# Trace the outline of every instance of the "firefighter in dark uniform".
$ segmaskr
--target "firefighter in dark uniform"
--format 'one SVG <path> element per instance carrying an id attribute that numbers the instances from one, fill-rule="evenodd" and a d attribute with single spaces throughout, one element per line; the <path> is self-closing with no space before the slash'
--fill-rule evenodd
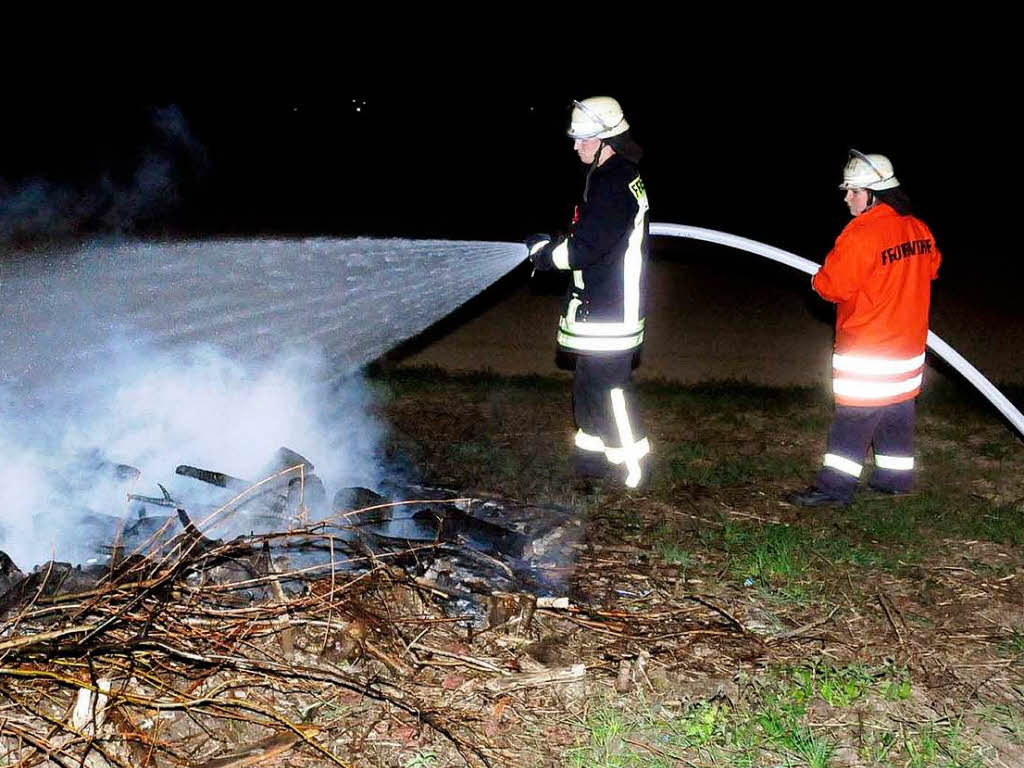
<path id="1" fill-rule="evenodd" d="M 649 220 L 647 195 L 636 165 L 643 153 L 629 134 L 629 126 L 617 101 L 609 97 L 594 97 L 573 103 L 568 134 L 588 171 L 581 204 L 577 207 L 570 235 L 557 241 L 545 235 L 535 235 L 526 241 L 535 269 L 571 271 L 563 313 L 560 319 L 557 337 L 558 347 L 576 356 L 573 390 L 573 411 L 576 428 L 572 465 L 579 478 L 617 476 L 630 488 L 637 488 L 647 480 L 646 461 L 650 448 L 633 403 L 630 384 L 634 356 L 642 345 L 645 330 L 646 270 Z"/>

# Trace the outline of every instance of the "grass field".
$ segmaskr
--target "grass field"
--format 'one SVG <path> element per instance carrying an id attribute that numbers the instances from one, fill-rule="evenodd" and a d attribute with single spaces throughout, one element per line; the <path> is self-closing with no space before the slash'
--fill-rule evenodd
<path id="1" fill-rule="evenodd" d="M 653 768 L 664 766 L 1022 766 L 1024 757 L 1024 444 L 987 406 L 955 383 L 934 386 L 918 403 L 918 492 L 898 499 L 862 492 L 848 509 L 806 511 L 784 504 L 785 492 L 807 486 L 820 460 L 832 405 L 823 392 L 721 383 L 690 387 L 643 382 L 636 395 L 653 446 L 651 487 L 641 494 L 605 486 L 582 488 L 574 485 L 565 456 L 571 439 L 569 382 L 565 379 L 453 376 L 432 368 L 375 373 L 369 380 L 391 432 L 381 458 L 426 483 L 545 504 L 570 505 L 586 523 L 583 541 L 565 553 L 565 591 L 586 611 L 576 616 L 546 616 L 531 641 L 558 646 L 560 660 L 587 664 L 586 682 L 547 689 L 539 698 L 504 707 L 490 736 L 512 745 L 508 765 Z M 402 752 L 396 766 L 462 765 L 437 746 Z"/>

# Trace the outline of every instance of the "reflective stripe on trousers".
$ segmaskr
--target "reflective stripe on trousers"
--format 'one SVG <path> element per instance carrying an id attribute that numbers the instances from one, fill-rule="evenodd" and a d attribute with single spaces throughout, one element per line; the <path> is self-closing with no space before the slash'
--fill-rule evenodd
<path id="1" fill-rule="evenodd" d="M 628 487 L 636 487 L 643 478 L 642 460 L 651 450 L 631 401 L 629 385 L 632 368 L 632 354 L 614 354 L 610 355 L 579 355 L 576 359 L 576 370 L 573 387 L 574 416 L 578 430 L 575 437 L 575 444 L 578 451 L 589 453 L 601 453 L 609 464 L 625 467 Z"/>
<path id="2" fill-rule="evenodd" d="M 853 495 L 863 468 L 864 456 L 873 445 L 875 469 L 868 482 L 872 487 L 891 492 L 905 492 L 911 490 L 914 480 L 913 435 L 915 411 L 914 399 L 876 407 L 863 407 L 838 405 L 829 432 L 827 451 L 815 480 L 815 486 L 834 496 L 848 501 Z"/>

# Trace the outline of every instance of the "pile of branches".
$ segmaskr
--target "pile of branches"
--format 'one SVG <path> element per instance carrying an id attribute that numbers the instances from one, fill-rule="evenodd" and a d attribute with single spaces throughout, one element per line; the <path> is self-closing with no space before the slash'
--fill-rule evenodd
<path id="1" fill-rule="evenodd" d="M 536 598 L 524 599 L 519 616 L 510 616 L 521 600 L 515 596 L 473 596 L 426 579 L 398 566 L 425 562 L 446 545 L 429 543 L 376 553 L 360 542 L 326 533 L 324 523 L 221 543 L 204 537 L 182 509 L 177 511 L 184 530 L 154 554 L 123 556 L 118 548 L 100 576 L 57 563 L 45 563 L 0 596 L 0 765 L 135 767 L 182 765 L 227 768 L 264 763 L 289 750 L 288 765 L 349 765 L 341 755 L 361 753 L 370 742 L 386 746 L 391 733 L 401 733 L 399 745 L 429 741 L 443 742 L 471 765 L 492 765 L 468 718 L 437 697 L 454 666 L 501 679 L 492 691 L 508 691 L 518 685 L 506 661 L 477 659 L 450 649 L 473 634 L 473 616 L 452 615 L 452 607 L 467 597 L 491 602 L 496 623 L 513 626 L 536 608 Z M 328 564 L 282 571 L 270 555 L 271 546 L 312 546 L 330 551 Z M 565 675 L 558 673 L 527 676 L 527 686 L 557 682 Z M 430 634 L 442 637 L 443 648 L 429 646 Z M 365 519 L 367 510 L 357 510 L 351 517 Z M 582 664 L 569 677 L 583 677 Z"/>
<path id="2" fill-rule="evenodd" d="M 731 615 L 700 601 L 687 610 L 634 615 L 523 593 L 467 591 L 428 578 L 428 564 L 451 546 L 438 542 L 375 553 L 357 539 L 335 536 L 319 524 L 226 542 L 207 540 L 181 511 L 182 532 L 154 554 L 115 555 L 99 579 L 76 584 L 76 570 L 47 563 L 5 595 L 0 615 L 0 765 L 141 768 L 176 766 L 227 768 L 265 764 L 348 766 L 374 755 L 376 764 L 393 764 L 418 750 L 442 750 L 472 766 L 516 765 L 521 751 L 505 728 L 510 716 L 544 726 L 564 708 L 566 691 L 582 697 L 587 670 L 604 671 L 607 684 L 621 685 L 627 647 L 652 636 L 709 633 L 744 636 L 744 629 Z M 287 571 L 269 553 L 286 543 L 320 547 L 330 552 L 327 564 Z M 564 639 L 574 631 L 595 640 L 591 649 L 571 649 Z"/>

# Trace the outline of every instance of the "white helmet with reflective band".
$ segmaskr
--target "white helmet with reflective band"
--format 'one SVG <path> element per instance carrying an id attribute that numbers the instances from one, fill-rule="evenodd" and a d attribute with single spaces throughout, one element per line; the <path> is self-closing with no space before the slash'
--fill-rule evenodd
<path id="1" fill-rule="evenodd" d="M 855 189 L 866 189 L 876 191 L 880 191 L 898 187 L 900 182 L 895 177 L 892 164 L 888 158 L 880 154 L 864 154 L 851 148 L 849 159 L 843 171 L 843 181 L 839 188 L 844 190 Z"/>
<path id="2" fill-rule="evenodd" d="M 583 140 L 595 138 L 605 139 L 624 133 L 629 127 L 619 103 L 612 97 L 600 96 L 573 102 L 573 106 L 568 134 L 571 138 Z"/>

